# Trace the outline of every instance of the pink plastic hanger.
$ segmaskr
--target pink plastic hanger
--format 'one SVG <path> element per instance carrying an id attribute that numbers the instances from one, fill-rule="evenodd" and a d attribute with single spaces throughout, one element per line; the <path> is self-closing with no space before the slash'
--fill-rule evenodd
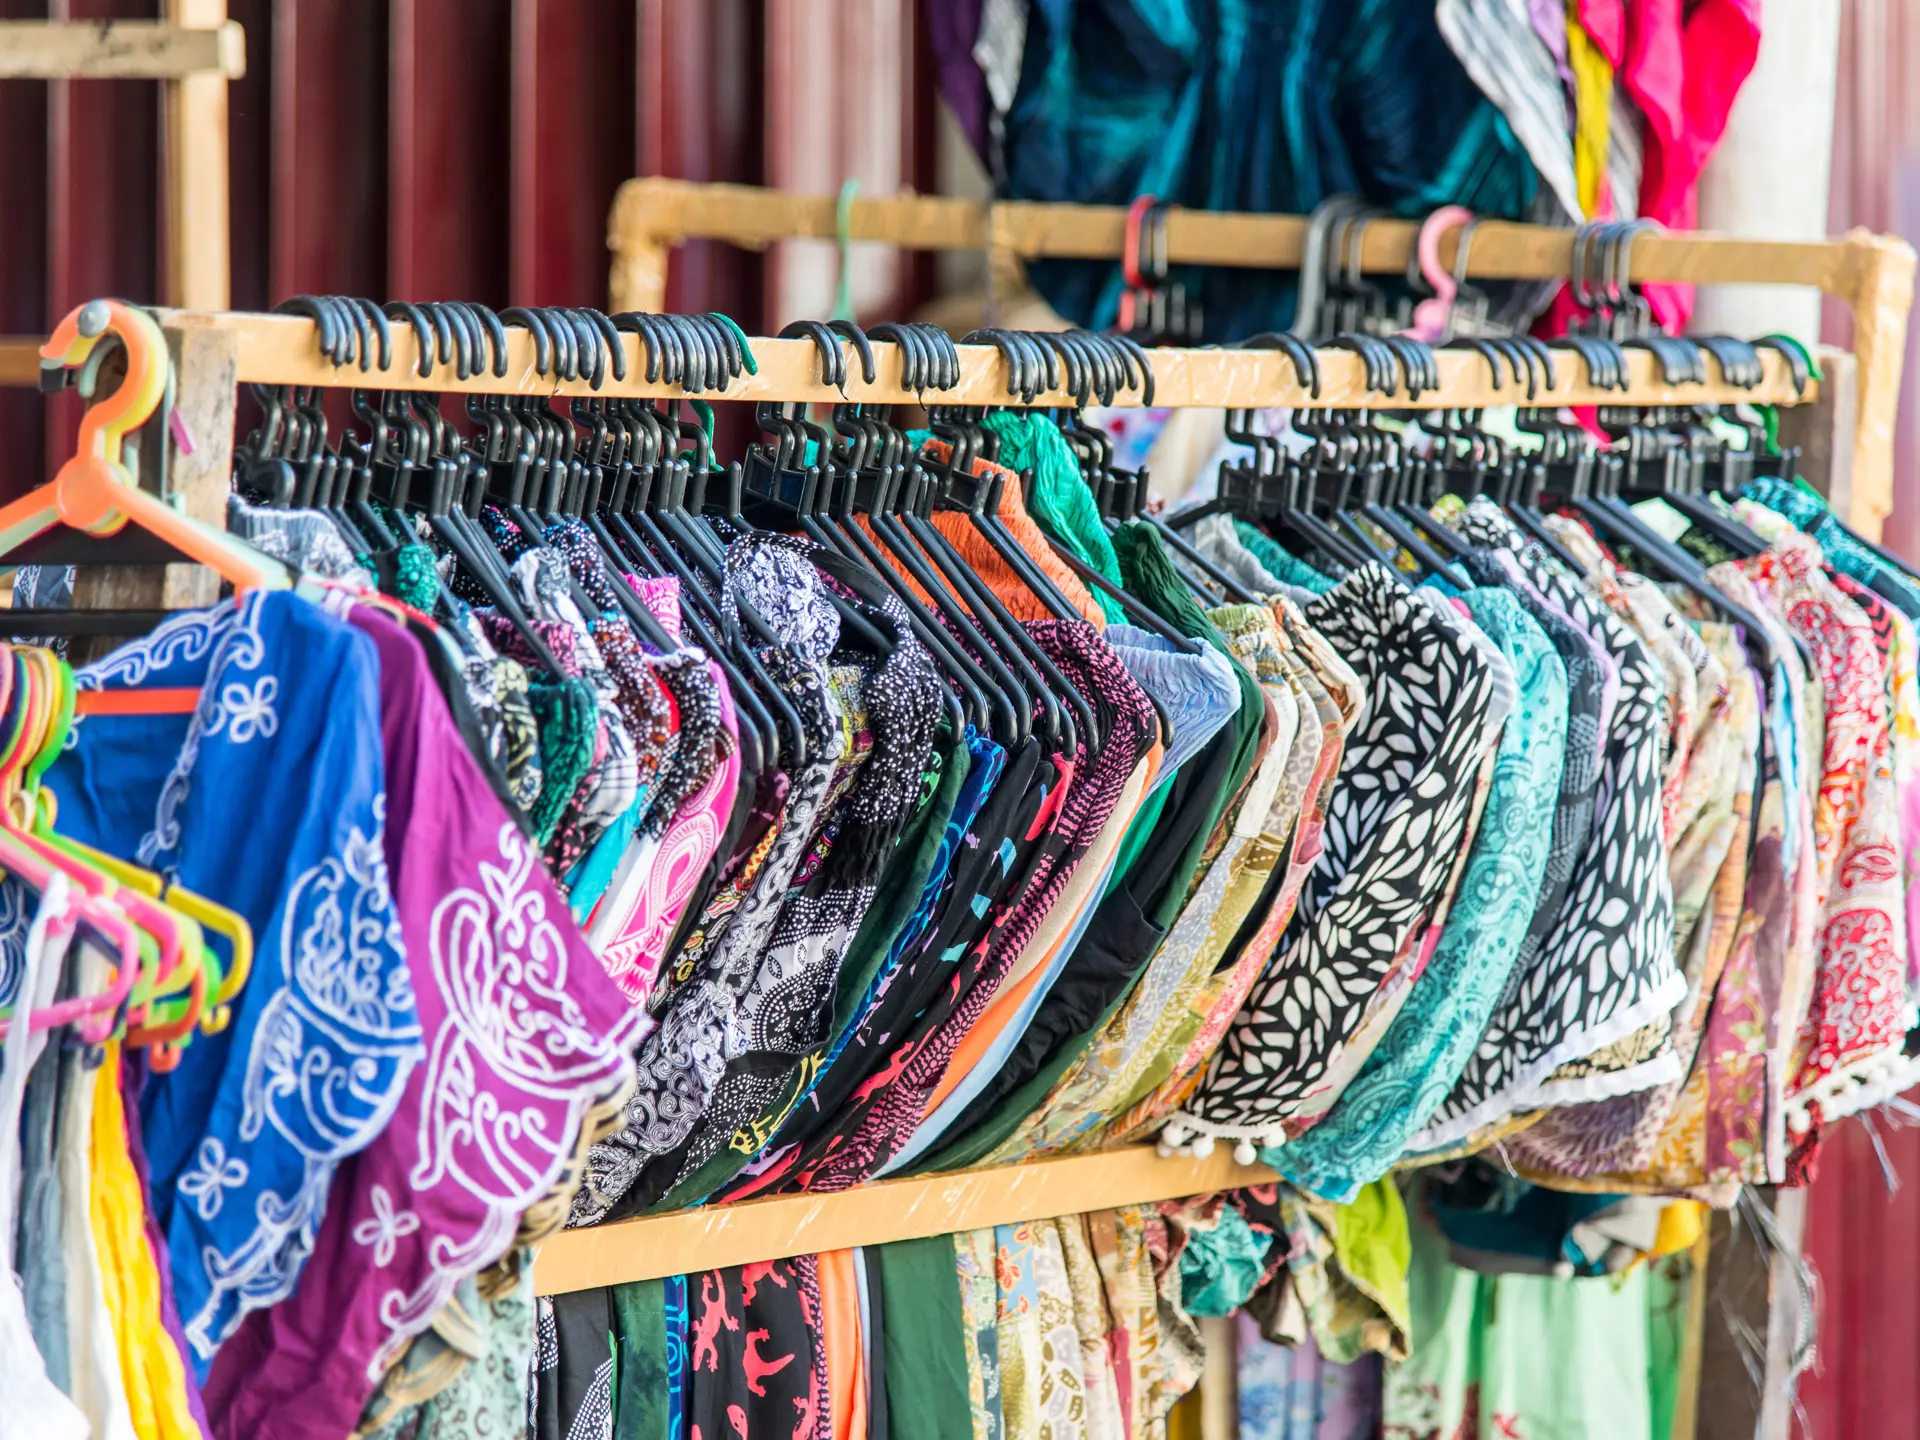
<path id="1" fill-rule="evenodd" d="M 1429 344 L 1440 344 L 1447 338 L 1453 305 L 1459 289 L 1458 278 L 1439 262 L 1439 240 L 1446 231 L 1457 226 L 1469 226 L 1475 222 L 1474 213 L 1462 206 L 1450 205 L 1435 210 L 1422 224 L 1415 244 L 1420 272 L 1435 293 L 1415 306 L 1412 325 L 1402 334 Z"/>

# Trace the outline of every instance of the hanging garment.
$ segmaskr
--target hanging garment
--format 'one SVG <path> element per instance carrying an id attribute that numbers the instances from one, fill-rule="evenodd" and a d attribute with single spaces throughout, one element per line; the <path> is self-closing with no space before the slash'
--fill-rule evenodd
<path id="1" fill-rule="evenodd" d="M 1609 651 L 1621 676 L 1621 695 L 1610 719 L 1592 838 L 1584 848 L 1539 958 L 1499 1007 L 1451 1095 L 1408 1146 L 1416 1152 L 1437 1151 L 1528 1107 L 1623 1093 L 1672 1080 L 1678 1067 L 1671 1055 L 1629 1047 L 1596 1062 L 1595 1054 L 1667 1016 L 1683 996 L 1684 982 L 1673 965 L 1671 892 L 1659 802 L 1662 686 L 1642 643 L 1583 590 L 1578 579 L 1558 569 L 1490 503 L 1477 500 L 1454 514 L 1456 524 L 1475 542 L 1510 553 L 1532 582 Z"/>
<path id="2" fill-rule="evenodd" d="M 875 895 L 843 960 L 825 1030 L 833 1039 L 822 1053 L 805 1058 L 790 1071 L 780 1093 L 748 1127 L 736 1129 L 726 1146 L 678 1182 L 663 1203 L 707 1197 L 742 1173 L 748 1177 L 738 1193 L 752 1194 L 759 1177 L 775 1167 L 771 1140 L 812 1092 L 816 1080 L 843 1050 L 857 1016 L 885 987 L 882 970 L 910 920 L 905 908 L 910 898 L 926 901 L 934 873 L 951 861 L 952 825 L 977 753 L 982 759 L 1004 753 L 970 729 L 961 737 L 944 730 L 937 735 L 921 777 L 914 812 L 903 828 L 897 858 L 882 871 Z"/>
<path id="3" fill-rule="evenodd" d="M 940 792 L 927 808 L 927 832 L 920 843 L 932 842 L 917 902 L 897 932 L 885 940 L 886 953 L 851 1010 L 843 1017 L 837 1003 L 838 1035 L 814 1075 L 801 1078 L 802 1090 L 764 1154 L 741 1167 L 745 1178 L 735 1194 L 752 1194 L 796 1157 L 801 1137 L 816 1133 L 826 1119 L 833 1116 L 864 1074 L 862 1063 L 872 1036 L 886 1037 L 886 1014 L 910 1014 L 908 996 L 917 995 L 915 959 L 926 960 L 919 948 L 943 896 L 967 867 L 969 845 L 976 855 L 982 847 L 973 826 L 983 822 L 983 808 L 1006 774 L 1006 751 L 968 727 L 966 762 L 943 768 Z M 950 784 L 955 792 L 950 810 L 942 820 L 940 811 Z M 880 947 L 884 921 L 875 922 L 874 947 Z M 878 900 L 869 918 L 885 914 Z M 843 987 L 841 1000 L 851 997 L 851 987 Z"/>
<path id="4" fill-rule="evenodd" d="M 123 1373 L 92 1212 L 93 1189 L 102 1181 L 91 1168 L 95 1072 L 85 1066 L 78 1050 L 63 1055 L 58 1177 L 62 1206 L 60 1263 L 66 1280 L 66 1330 L 70 1394 L 87 1418 L 92 1434 L 102 1440 L 135 1440 L 127 1381 Z M 83 947 L 78 951 L 84 993 L 97 993 L 104 987 L 106 963 Z"/>
<path id="5" fill-rule="evenodd" d="M 836 1158 L 818 1167 L 809 1178 L 810 1188 L 838 1188 L 869 1176 L 909 1140 L 960 1039 L 988 1008 L 1013 963 L 1033 936 L 1120 799 L 1128 779 L 1150 745 L 1157 728 L 1150 702 L 1102 640 L 1087 627 L 1055 620 L 1030 626 L 1035 638 L 1076 687 L 1102 705 L 1107 734 L 1097 754 L 1082 760 L 1061 803 L 1059 821 L 1039 852 L 1025 885 L 999 911 L 974 950 L 980 955 L 977 974 L 948 1017 L 895 1080 L 880 1093 L 868 1124 Z"/>
<path id="6" fill-rule="evenodd" d="M 1273 802 L 1262 824 L 1262 835 L 1281 855 L 1218 965 L 1190 1002 L 1191 1011 L 1202 1017 L 1164 1081 L 1112 1122 L 1110 1133 L 1117 1138 L 1138 1138 L 1186 1099 L 1292 917 L 1298 895 L 1320 854 L 1326 792 L 1340 763 L 1350 710 L 1358 710 L 1359 681 L 1307 625 L 1286 597 L 1274 597 L 1272 611 L 1284 649 L 1280 657 L 1301 721 Z M 1337 702 L 1329 683 L 1341 692 Z"/>
<path id="7" fill-rule="evenodd" d="M 1621 1278 L 1563 1279 L 1522 1274 L 1482 1276 L 1449 1264 L 1444 1243 L 1431 1224 L 1415 1224 L 1410 1284 L 1418 1345 L 1405 1364 L 1388 1369 L 1384 1387 L 1383 1421 L 1388 1433 L 1445 1434 L 1492 1439 L 1507 1434 L 1603 1434 L 1629 1440 L 1653 1440 L 1665 1432 L 1654 1413 L 1653 1395 L 1673 1393 L 1673 1368 L 1679 1363 L 1679 1346 L 1667 1330 L 1681 1326 L 1686 1306 L 1660 1287 L 1645 1266 Z M 1543 1368 L 1536 1362 L 1545 1336 L 1562 1353 L 1583 1357 L 1579 1366 Z"/>
<path id="8" fill-rule="evenodd" d="M 839 641 L 839 620 L 803 551 L 787 546 L 740 540 L 728 552 L 729 597 L 738 589 L 766 616 L 788 648 L 762 657 L 780 667 L 806 728 L 808 766 L 793 786 L 787 817 L 754 886 L 710 958 L 684 989 L 672 993 L 658 1030 L 645 1041 L 638 1058 L 639 1086 L 628 1104 L 626 1125 L 594 1150 L 588 1185 L 574 1201 L 573 1224 L 591 1223 L 606 1217 L 655 1158 L 675 1155 L 692 1135 L 725 1071 L 736 1014 L 827 801 L 837 771 L 852 749 L 841 701 L 829 683 L 828 661 Z M 653 1200 L 669 1186 L 680 1166 L 672 1167 L 647 1198 Z M 711 825 L 717 842 L 719 808 Z"/>
<path id="9" fill-rule="evenodd" d="M 186 686 L 202 696 L 192 716 L 87 716 L 46 777 L 59 799 L 62 832 L 111 854 L 131 856 L 243 916 L 256 936 L 258 961 L 227 1029 L 188 1046 L 177 1068 L 147 1092 L 142 1117 L 156 1219 L 165 1233 L 182 1316 L 200 1373 L 243 1316 L 291 1294 L 320 1229 L 335 1168 L 384 1132 L 425 1049 L 383 846 L 387 802 L 383 757 L 365 738 L 379 733 L 379 670 L 373 641 L 290 592 L 254 593 L 207 611 L 185 613 L 77 675 L 81 688 L 112 692 Z M 274 824 L 236 824 L 231 798 L 242 795 Z"/>
<path id="10" fill-rule="evenodd" d="M 1192 1099 L 1169 1124 L 1169 1140 L 1194 1132 L 1276 1143 L 1285 1133 L 1285 1121 L 1318 1085 L 1365 1017 L 1368 1002 L 1390 975 L 1408 937 L 1432 914 L 1464 841 L 1476 770 L 1490 738 L 1483 732 L 1493 681 L 1460 628 L 1396 586 L 1385 572 L 1367 567 L 1306 609 L 1306 617 L 1365 678 L 1369 691 L 1368 714 L 1349 743 L 1329 808 L 1323 853 L 1302 897 L 1296 939 L 1257 985 Z"/>
<path id="11" fill-rule="evenodd" d="M 1832 1101 L 1842 1102 L 1855 1073 L 1872 1079 L 1885 1069 L 1903 1043 L 1906 963 L 1905 904 L 1900 894 L 1898 794 L 1892 776 L 1884 666 L 1865 615 L 1824 577 L 1818 545 L 1798 535 L 1784 538 L 1743 566 L 1814 653 L 1825 687 L 1826 750 L 1815 813 L 1815 843 L 1824 901 L 1813 1000 L 1796 1044 L 1795 1076 L 1789 1092 L 1789 1129 L 1802 1135 Z"/>
<path id="12" fill-rule="evenodd" d="M 340 1433 L 353 1427 L 368 1397 L 409 1337 L 425 1327 L 460 1283 L 506 1253 L 532 1210 L 549 1229 L 560 1222 L 596 1118 L 621 1097 L 640 1020 L 596 964 L 537 857 L 473 774 L 474 762 L 457 738 L 412 637 L 377 613 L 355 606 L 350 622 L 378 647 L 382 749 L 388 785 L 384 859 L 430 1057 L 410 1081 L 392 1122 L 339 1180 L 314 1250 L 325 1262 L 295 1294 L 250 1320 L 219 1352 L 207 1396 L 221 1435 Z M 519 1117 L 515 1131 L 495 1136 L 474 1129 L 474 1111 Z"/>
<path id="13" fill-rule="evenodd" d="M 1195 657 L 1177 651 L 1169 641 L 1126 626 L 1110 626 L 1106 634 L 1131 674 L 1174 720 L 1174 738 L 1161 772 L 1160 804 L 1149 825 L 1142 825 L 1154 803 L 1150 798 L 1122 847 L 1110 887 L 1058 979 L 1004 1062 L 984 1083 L 969 1108 L 947 1128 L 952 1143 L 932 1157 L 925 1168 L 951 1168 L 976 1162 L 1024 1124 L 1115 1015 L 1117 1007 L 1162 943 L 1187 894 L 1236 764 L 1243 760 L 1242 691 L 1236 667 L 1223 653 L 1208 648 Z"/>
<path id="14" fill-rule="evenodd" d="M 1476 87 L 1443 38 L 1431 6 L 1378 1 L 1349 7 L 1298 5 L 1249 6 L 1232 0 L 1195 0 L 1170 8 L 1080 3 L 1029 12 L 1020 88 L 1004 123 L 1010 197 L 1121 206 L 1141 193 L 1197 208 L 1306 214 L 1331 194 L 1356 194 L 1410 215 L 1455 202 L 1485 215 L 1521 218 L 1535 202 L 1539 175 L 1505 117 Z M 1294 276 L 1218 268 L 1183 278 L 1208 319 L 1208 339 L 1229 340 L 1286 327 L 1294 318 Z M 1095 329 L 1112 325 L 1123 283 L 1113 264 L 1047 260 L 1027 267 L 1032 284 L 1058 313 Z"/>
<path id="15" fill-rule="evenodd" d="M 1675 892 L 1677 960 L 1688 985 L 1687 998 L 1676 1008 L 1671 1033 L 1675 1057 L 1685 1074 L 1693 1065 L 1708 1005 L 1730 953 L 1745 887 L 1751 800 L 1756 787 L 1759 716 L 1755 684 L 1730 626 L 1703 623 L 1700 630 L 1725 665 L 1729 679 L 1694 755 L 1692 772 L 1706 779 L 1708 791 L 1673 849 L 1671 866 Z M 1684 1082 L 1679 1077 L 1651 1089 L 1585 1106 L 1562 1106 L 1513 1142 L 1517 1168 L 1571 1175 L 1637 1172 L 1647 1167 Z"/>
<path id="16" fill-rule="evenodd" d="M 8 1398 L 5 1426 L 11 1434 L 63 1440 L 86 1440 L 90 1421 L 49 1376 L 46 1361 L 36 1340 L 18 1273 L 15 1209 L 21 1176 L 20 1119 L 35 1052 L 46 1044 L 23 1021 L 28 1008 L 44 1009 L 52 1001 L 73 928 L 64 878 L 56 875 L 43 895 L 22 949 L 20 978 L 14 990 L 18 1012 L 0 1052 L 0 1246 L 4 1246 L 4 1266 L 0 1266 L 0 1381 Z"/>
<path id="17" fill-rule="evenodd" d="M 1506 591 L 1475 589 L 1463 597 L 1475 622 L 1502 646 L 1516 677 L 1520 702 L 1501 734 L 1486 811 L 1438 943 L 1388 1033 L 1322 1121 L 1277 1151 L 1282 1175 L 1315 1194 L 1342 1201 L 1385 1173 L 1456 1081 L 1508 979 L 1545 872 L 1566 741 L 1567 688 L 1564 668 L 1542 631 Z"/>

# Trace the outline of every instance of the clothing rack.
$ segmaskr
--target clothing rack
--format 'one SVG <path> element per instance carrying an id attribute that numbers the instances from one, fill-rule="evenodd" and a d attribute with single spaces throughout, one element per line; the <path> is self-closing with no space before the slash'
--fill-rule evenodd
<path id="1" fill-rule="evenodd" d="M 1854 527 L 1876 540 L 1892 504 L 1892 446 L 1916 265 L 1915 249 L 1900 239 L 1856 228 L 1843 238 L 1802 242 L 1745 239 L 1704 234 L 1644 233 L 1631 242 L 1631 273 L 1637 281 L 1782 284 L 1812 287 L 1848 305 L 1853 313 L 1857 405 L 1845 508 Z M 833 196 L 805 196 L 734 184 L 703 184 L 655 176 L 628 180 L 617 193 L 609 216 L 610 310 L 663 309 L 670 250 L 689 239 L 719 240 L 754 250 L 793 238 L 836 239 L 840 202 Z M 1122 207 L 903 196 L 854 200 L 847 208 L 846 238 L 923 251 L 990 251 L 1018 257 L 1118 260 L 1124 249 L 1128 212 Z M 1165 212 L 1167 262 L 1240 268 L 1295 269 L 1302 259 L 1309 221 L 1302 216 L 1198 211 L 1174 206 Z M 1473 229 L 1467 275 L 1479 279 L 1550 279 L 1571 273 L 1574 231 L 1490 220 Z M 1358 248 L 1364 273 L 1405 274 L 1420 227 L 1417 222 L 1380 219 L 1367 223 Z M 1457 250 L 1457 230 L 1440 237 L 1440 259 L 1451 268 Z"/>
<path id="2" fill-rule="evenodd" d="M 540 1247 L 536 1289 L 548 1294 L 861 1244 L 876 1244 L 1123 1205 L 1151 1203 L 1276 1179 L 1265 1165 L 1239 1166 L 1226 1146 L 1201 1160 L 1136 1145 L 1094 1154 L 1051 1158 L 1013 1166 L 879 1182 L 835 1194 L 777 1196 L 730 1206 L 643 1217 L 559 1234 Z M 249 383 L 453 392 L 683 397 L 680 387 L 645 380 L 645 354 L 637 336 L 623 335 L 628 378 L 593 386 L 537 374 L 534 338 L 524 330 L 509 331 L 506 373 L 461 379 L 443 365 L 422 379 L 412 328 L 394 325 L 387 364 L 334 366 L 319 350 L 315 322 L 304 317 L 174 310 L 159 314 L 178 373 L 176 411 L 195 447 L 174 455 L 169 481 L 178 505 L 196 518 L 220 523 L 229 491 L 238 386 Z M 1441 386 L 1414 399 L 1367 394 L 1360 357 L 1343 349 L 1318 351 L 1324 382 L 1317 402 L 1299 386 L 1289 361 L 1277 351 L 1165 349 L 1151 351 L 1157 405 L 1227 407 L 1318 404 L 1347 408 L 1478 407 L 1524 399 L 1511 384 L 1496 395 L 1485 360 L 1470 352 L 1438 352 Z M 1817 385 L 1795 394 L 1787 362 L 1778 352 L 1763 351 L 1764 378 L 1753 390 L 1737 389 L 1718 375 L 1705 384 L 1667 385 L 1650 354 L 1629 350 L 1629 388 L 1603 392 L 1589 385 L 1582 360 L 1568 351 L 1558 355 L 1557 383 L 1534 404 L 1643 406 L 1735 402 L 1804 406 L 1818 397 Z M 753 339 L 757 373 L 741 375 L 724 390 L 686 398 L 831 402 L 911 403 L 923 398 L 901 387 L 901 349 L 875 342 L 876 381 L 850 376 L 845 391 L 821 383 L 819 353 L 811 340 Z M 203 573 L 177 565 L 155 594 L 152 569 L 100 567 L 76 585 L 75 606 L 205 604 Z M 960 345 L 961 383 L 925 398 L 971 405 L 1006 404 L 1008 370 L 997 348 Z M 1035 405 L 1071 404 L 1071 397 L 1055 390 L 1035 397 Z M 1118 402 L 1139 404 L 1137 390 Z"/>

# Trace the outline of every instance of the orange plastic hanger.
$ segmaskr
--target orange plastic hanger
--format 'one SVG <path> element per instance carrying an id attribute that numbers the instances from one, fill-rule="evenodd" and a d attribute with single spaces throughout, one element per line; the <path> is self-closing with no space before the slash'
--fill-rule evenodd
<path id="1" fill-rule="evenodd" d="M 295 577 L 281 562 L 215 527 L 190 518 L 140 488 L 122 461 L 124 437 L 147 421 L 165 394 L 170 368 L 164 338 L 157 324 L 146 313 L 117 301 L 93 299 L 65 316 L 41 349 L 43 369 L 81 366 L 106 336 L 116 336 L 126 351 L 126 375 L 120 387 L 85 410 L 80 423 L 77 450 L 52 480 L 0 509 L 0 561 L 28 540 L 62 523 L 104 537 L 130 523 L 160 538 L 232 583 L 236 591 L 291 587 Z M 159 690 L 138 701 L 130 697 L 105 702 L 116 713 L 178 713 L 194 701 L 176 692 Z M 82 700 L 78 713 L 93 713 L 100 700 Z"/>

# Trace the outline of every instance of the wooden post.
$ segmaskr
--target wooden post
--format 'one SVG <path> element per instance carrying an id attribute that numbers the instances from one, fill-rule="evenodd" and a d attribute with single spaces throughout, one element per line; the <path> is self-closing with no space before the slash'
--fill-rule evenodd
<path id="1" fill-rule="evenodd" d="M 650 207 L 655 195 L 655 181 L 646 179 L 623 183 L 609 212 L 608 246 L 612 256 L 609 280 L 608 313 L 631 311 L 657 313 L 664 308 L 669 250 L 679 239 L 652 230 L 648 223 Z"/>
<path id="2" fill-rule="evenodd" d="M 1851 302 L 1854 321 L 1854 354 L 1858 362 L 1858 423 L 1854 444 L 1849 515 L 1851 524 L 1866 537 L 1877 541 L 1892 506 L 1894 432 L 1901 395 L 1909 311 L 1913 300 L 1916 257 L 1913 247 L 1896 238 L 1856 229 L 1847 236 L 1852 262 Z"/>
<path id="3" fill-rule="evenodd" d="M 223 523 L 231 475 L 237 394 L 238 337 L 221 326 L 169 323 L 164 329 L 177 380 L 175 411 L 194 447 L 190 456 L 173 447 L 169 459 L 170 497 L 186 514 L 210 523 Z M 74 609 L 186 609 L 211 603 L 218 595 L 218 576 L 196 564 L 77 566 L 73 603 Z"/>
<path id="4" fill-rule="evenodd" d="M 1805 1214 L 1805 1189 L 1760 1190 L 1760 1203 L 1772 1210 L 1781 1239 L 1791 1252 L 1776 1253 L 1769 1263 L 1748 1225 L 1736 1225 L 1728 1212 L 1714 1212 L 1710 1221 L 1710 1259 L 1705 1278 L 1707 1312 L 1702 1340 L 1702 1359 L 1693 1431 L 1674 1430 L 1674 1440 L 1770 1440 L 1789 1440 L 1794 1399 L 1787 1381 L 1788 1363 L 1798 1325 L 1799 1287 L 1791 1272 L 1800 1250 Z M 1731 1328 L 1736 1323 L 1765 1346 L 1760 1356 L 1744 1356 Z M 1750 1359 L 1763 1369 L 1757 1382 L 1747 1367 Z"/>
<path id="5" fill-rule="evenodd" d="M 1825 346 L 1818 352 L 1822 376 L 1817 397 L 1808 403 L 1780 409 L 1779 440 L 1782 445 L 1801 449 L 1801 473 L 1825 495 L 1837 515 L 1857 517 L 1857 492 L 1854 481 L 1860 404 L 1859 363 L 1855 354 Z"/>
<path id="6" fill-rule="evenodd" d="M 167 249 L 166 301 L 174 307 L 223 311 L 230 304 L 229 121 L 227 74 L 212 72 L 187 75 L 167 86 L 167 162 L 166 173 Z M 227 27 L 227 0 L 168 0 L 167 15 L 175 23 L 192 29 L 215 31 Z"/>

